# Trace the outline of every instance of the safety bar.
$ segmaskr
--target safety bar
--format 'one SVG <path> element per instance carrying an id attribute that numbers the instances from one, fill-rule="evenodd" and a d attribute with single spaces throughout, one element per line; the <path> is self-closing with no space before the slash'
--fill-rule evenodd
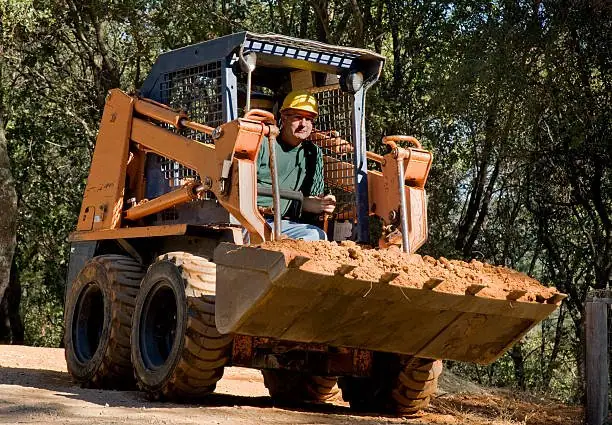
<path id="1" fill-rule="evenodd" d="M 401 141 L 405 141 L 411 143 L 418 149 L 422 149 L 422 145 L 416 138 L 412 136 L 398 135 L 389 135 L 391 136 L 386 136 L 382 138 L 382 143 L 389 146 L 393 149 L 397 149 L 397 145 L 395 142 Z"/>
<path id="2" fill-rule="evenodd" d="M 298 191 L 294 191 L 285 189 L 280 189 L 278 192 L 280 198 L 284 199 L 289 200 L 297 201 L 299 203 L 298 212 L 298 216 L 301 215 L 304 197 L 302 192 Z M 257 191 L 258 195 L 273 197 L 273 191 L 271 187 L 266 187 L 258 186 Z"/>
<path id="3" fill-rule="evenodd" d="M 304 196 L 303 196 L 302 192 L 283 189 L 279 189 L 279 194 L 282 199 L 293 200 L 303 203 Z M 258 195 L 273 197 L 273 192 L 271 187 L 266 187 L 258 186 L 257 191 Z"/>

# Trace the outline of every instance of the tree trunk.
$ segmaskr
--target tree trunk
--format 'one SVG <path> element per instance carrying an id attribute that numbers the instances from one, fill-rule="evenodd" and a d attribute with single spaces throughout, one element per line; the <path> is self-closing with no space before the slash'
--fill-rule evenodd
<path id="1" fill-rule="evenodd" d="M 397 6 L 393 5 L 388 8 L 390 26 L 391 28 L 393 60 L 393 86 L 397 93 L 402 86 L 403 78 L 403 64 L 401 52 L 400 29 L 399 25 L 400 25 L 399 19 L 397 15 Z"/>
<path id="2" fill-rule="evenodd" d="M 384 11 L 384 3 L 379 1 L 376 13 L 376 20 L 371 27 L 371 31 L 374 31 L 373 38 L 374 36 L 374 47 L 376 52 L 380 54 L 382 53 L 382 43 L 384 32 L 385 31 L 381 28 L 382 26 Z"/>
<path id="3" fill-rule="evenodd" d="M 303 2 L 301 6 L 300 16 L 299 33 L 299 38 L 306 38 L 308 29 L 308 24 L 310 17 L 310 6 L 308 2 Z"/>
<path id="4" fill-rule="evenodd" d="M 16 268 L 16 264 L 13 260 L 9 285 L 0 304 L 0 343 L 10 343 L 16 345 L 24 344 L 24 329 L 19 310 L 21 298 L 21 286 Z"/>
<path id="5" fill-rule="evenodd" d="M 551 354 L 548 360 L 548 364 L 546 369 L 542 378 L 543 382 L 543 389 L 548 392 L 553 374 L 557 365 L 557 358 L 559 354 L 562 339 L 563 335 L 563 330 L 565 315 L 565 309 L 563 304 L 559 310 L 559 314 L 557 320 L 555 333 L 555 337 Z"/>
<path id="6" fill-rule="evenodd" d="M 469 236 L 463 247 L 463 255 L 466 259 L 472 257 L 472 249 L 479 235 L 486 217 L 487 217 L 490 203 L 499 172 L 501 163 L 501 158 L 498 157 L 493 171 L 489 179 L 487 187 L 485 191 L 477 218 L 474 224 L 471 228 Z"/>
<path id="7" fill-rule="evenodd" d="M 499 158 L 496 159 L 495 146 L 498 141 L 497 126 L 499 107 L 499 100 L 500 90 L 498 87 L 493 94 L 491 103 L 487 117 L 484 126 L 484 145 L 482 149 L 480 157 L 477 161 L 476 170 L 469 196 L 469 200 L 467 209 L 461 218 L 458 227 L 457 236 L 455 240 L 455 248 L 463 252 L 465 258 L 470 258 L 472 247 L 480 231 L 480 227 L 476 227 L 479 220 L 481 225 L 488 211 L 484 211 L 484 215 L 480 214 L 482 207 L 482 201 L 488 191 L 493 190 L 499 170 Z M 489 179 L 489 167 L 492 161 L 496 161 L 496 169 Z M 477 155 L 477 148 L 475 145 L 474 150 L 475 157 Z M 474 143 L 477 144 L 477 136 L 474 136 Z M 486 202 L 486 207 L 488 210 L 488 202 Z"/>
<path id="8" fill-rule="evenodd" d="M 3 212 L 0 215 L 0 301 L 3 299 L 5 291 L 9 284 L 11 266 L 16 243 L 16 229 L 17 197 L 14 182 L 11 172 L 6 140 L 4 120 L 0 115 L 0 209 Z M 1 114 L 2 105 L 0 105 L 0 114 Z"/>
<path id="9" fill-rule="evenodd" d="M 522 342 L 518 342 L 520 343 L 515 344 L 509 352 L 511 358 L 512 358 L 514 366 L 515 381 L 521 390 L 526 390 L 526 384 L 524 366 L 524 357 L 522 349 Z"/>
<path id="10" fill-rule="evenodd" d="M 311 3 L 317 17 L 316 23 L 317 35 L 317 40 L 326 43 L 330 43 L 330 27 L 329 29 L 330 20 L 327 0 L 312 0 Z"/>
<path id="11" fill-rule="evenodd" d="M 3 61 L 4 53 L 4 39 L 3 16 L 0 8 L 0 210 L 2 213 L 0 215 L 0 302 L 2 301 L 5 291 L 9 284 L 11 266 L 16 243 L 16 226 L 17 204 L 17 195 L 14 182 L 11 171 L 5 129 L 5 107 L 4 86 L 1 85 L 3 81 L 4 73 L 4 65 Z"/>

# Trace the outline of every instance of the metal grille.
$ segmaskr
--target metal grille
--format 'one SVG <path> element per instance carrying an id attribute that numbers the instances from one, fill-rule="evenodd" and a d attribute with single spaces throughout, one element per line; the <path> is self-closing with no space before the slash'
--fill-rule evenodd
<path id="1" fill-rule="evenodd" d="M 215 127 L 223 123 L 221 62 L 214 62 L 207 64 L 163 74 L 160 86 L 160 98 L 163 103 L 173 108 L 185 111 L 191 120 Z M 173 161 L 164 158 L 161 162 L 161 172 L 171 188 L 181 185 L 185 178 L 197 178 L 196 172 Z M 181 131 L 181 135 L 203 142 L 212 142 L 209 136 L 192 130 L 187 129 Z"/>
<path id="2" fill-rule="evenodd" d="M 343 93 L 338 86 L 330 86 L 312 90 L 319 104 L 319 115 L 315 123 L 315 131 L 312 138 L 322 149 L 324 158 L 324 170 L 325 192 L 334 194 L 337 200 L 336 211 L 336 218 L 341 220 L 352 219 L 356 217 L 355 185 L 354 180 L 354 160 L 352 122 L 353 99 L 350 94 Z"/>

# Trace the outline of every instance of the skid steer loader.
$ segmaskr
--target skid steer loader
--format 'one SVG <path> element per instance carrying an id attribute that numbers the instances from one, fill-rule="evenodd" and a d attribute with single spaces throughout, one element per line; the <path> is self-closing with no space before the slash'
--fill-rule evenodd
<path id="1" fill-rule="evenodd" d="M 70 237 L 71 252 L 66 291 L 65 340 L 67 367 L 74 379 L 84 385 L 105 388 L 128 388 L 136 384 L 151 397 L 182 401 L 198 399 L 212 392 L 227 365 L 261 369 L 271 396 L 280 401 L 326 401 L 342 390 L 342 395 L 354 409 L 413 413 L 425 407 L 436 388 L 444 359 L 484 363 L 493 361 L 560 304 L 563 295 L 547 289 L 513 290 L 501 297 L 485 296 L 487 284 L 482 278 L 458 291 L 444 290 L 445 277 L 427 276 L 410 286 L 400 284 L 402 271 L 384 265 L 359 275 L 358 247 L 370 244 L 370 220 L 378 219 L 383 227 L 375 257 L 408 259 L 427 239 L 425 186 L 433 156 L 410 136 L 385 136 L 388 154 L 380 155 L 366 150 L 364 115 L 366 91 L 378 80 L 385 58 L 368 50 L 334 46 L 290 37 L 243 32 L 161 54 L 139 92 L 133 96 L 114 88 L 107 97 L 76 230 Z M 266 192 L 257 186 L 256 159 L 261 143 L 269 143 L 272 158 L 278 130 L 274 114 L 285 93 L 297 89 L 309 90 L 318 98 L 320 113 L 311 138 L 323 151 L 326 192 L 336 194 L 337 212 L 319 222 L 330 240 L 351 242 L 312 242 L 310 254 L 283 245 L 277 213 L 271 227 L 257 208 L 257 195 Z M 268 192 L 277 208 L 282 197 L 298 202 L 300 194 L 283 192 L 274 184 Z M 348 252 L 346 259 L 316 256 L 326 249 Z"/>

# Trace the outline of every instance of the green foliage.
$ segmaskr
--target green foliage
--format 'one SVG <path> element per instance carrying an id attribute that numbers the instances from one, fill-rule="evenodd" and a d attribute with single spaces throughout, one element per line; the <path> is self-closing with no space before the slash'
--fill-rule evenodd
<path id="1" fill-rule="evenodd" d="M 21 308 L 25 329 L 25 344 L 35 346 L 46 346 L 57 347 L 62 344 L 63 332 L 63 301 L 59 296 L 57 286 L 63 286 L 63 281 L 67 268 L 61 267 L 59 271 L 54 264 L 48 264 L 48 270 L 27 270 L 19 276 L 26 284 L 22 289 L 23 300 Z M 34 282 L 44 282 L 44 285 L 35 285 Z M 63 287 L 60 292 L 63 296 Z M 36 263 L 45 264 L 40 262 Z"/>
<path id="2" fill-rule="evenodd" d="M 556 322 L 559 318 L 558 314 L 554 314 L 529 332 L 524 339 L 511 350 L 494 363 L 486 366 L 471 363 L 451 362 L 446 362 L 447 368 L 453 372 L 466 377 L 473 381 L 485 386 L 511 387 L 519 389 L 528 389 L 534 392 L 546 394 L 550 397 L 565 401 L 580 402 L 576 395 L 581 392 L 577 386 L 576 373 L 578 369 L 576 361 L 574 341 L 569 334 L 571 324 L 569 321 L 563 324 L 563 333 L 560 340 L 561 344 L 555 357 L 554 364 L 549 362 L 552 353 L 555 349 L 556 329 Z M 517 356 L 520 352 L 522 356 L 522 379 L 517 379 Z M 549 377 L 549 366 L 554 372 Z"/>
<path id="3" fill-rule="evenodd" d="M 612 23 L 612 9 L 604 2 L 515 2 L 335 1 L 242 1 L 126 0 L 103 2 L 0 0 L 4 16 L 3 40 L 7 40 L 3 61 L 5 78 L 0 83 L 6 110 L 7 134 L 19 199 L 17 265 L 24 292 L 22 307 L 29 344 L 56 345 L 60 343 L 64 281 L 68 256 L 66 238 L 74 228 L 105 94 L 113 86 L 132 91 L 139 87 L 160 52 L 242 30 L 277 33 L 373 49 L 388 57 L 380 82 L 368 92 L 367 133 L 370 150 L 382 152 L 381 136 L 400 133 L 416 135 L 435 156 L 428 184 L 430 239 L 420 253 L 436 256 L 478 258 L 519 269 L 569 294 L 562 317 L 549 319 L 491 367 L 455 364 L 451 367 L 487 384 L 512 385 L 554 393 L 567 400 L 581 397 L 582 302 L 588 289 L 608 287 L 612 270 L 612 195 L 610 127 L 612 107 L 609 43 Z"/>

